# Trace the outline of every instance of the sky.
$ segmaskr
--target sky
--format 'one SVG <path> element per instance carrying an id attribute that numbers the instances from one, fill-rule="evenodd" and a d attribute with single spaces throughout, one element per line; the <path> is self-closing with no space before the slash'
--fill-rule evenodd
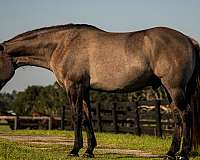
<path id="1" fill-rule="evenodd" d="M 115 32 L 119 32 L 134 31 L 148 28 L 156 26 L 166 26 L 180 31 L 189 36 L 193 37 L 200 42 L 200 0 L 168 0 L 164 1 L 160 0 L 86 0 L 28 0 L 0 0 L 0 43 L 13 37 L 23 32 L 47 26 L 72 23 L 85 23 L 93 25 L 105 30 Z M 32 85 L 40 85 L 45 86 L 54 83 L 56 79 L 53 74 L 49 71 L 41 68 L 28 66 L 16 70 L 14 77 L 6 85 L 1 92 L 12 92 L 13 90 L 20 91 Z"/>

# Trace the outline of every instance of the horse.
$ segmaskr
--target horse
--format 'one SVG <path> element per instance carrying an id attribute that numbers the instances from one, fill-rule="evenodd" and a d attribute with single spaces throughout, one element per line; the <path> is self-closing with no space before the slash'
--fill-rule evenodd
<path id="1" fill-rule="evenodd" d="M 60 120 L 55 119 L 52 115 L 51 120 L 51 129 L 59 129 L 61 125 L 61 124 Z M 43 120 L 38 121 L 38 128 L 41 129 L 48 129 L 49 125 L 48 127 L 49 123 L 49 120 L 45 119 L 41 119 Z M 50 115 L 40 112 L 35 111 L 33 112 L 32 113 L 32 117 L 50 117 Z"/>
<path id="2" fill-rule="evenodd" d="M 176 30 L 165 27 L 156 27 L 138 31 L 120 33 L 108 32 L 91 25 L 85 24 L 68 24 L 41 28 L 26 32 L 4 42 L 0 43 L 0 87 L 2 88 L 13 76 L 16 69 L 22 66 L 29 65 L 42 67 L 52 71 L 56 78 L 58 83 L 65 89 L 68 94 L 69 100 L 72 107 L 72 114 L 74 126 L 74 145 L 72 149 L 68 154 L 70 156 L 79 156 L 79 151 L 83 146 L 82 129 L 82 125 L 84 126 L 87 134 L 87 140 L 88 146 L 83 156 L 88 157 L 94 157 L 93 150 L 97 144 L 91 121 L 91 111 L 89 95 L 89 91 L 93 89 L 101 91 L 116 92 L 128 92 L 142 89 L 147 86 L 152 86 L 153 88 L 164 87 L 171 103 L 171 109 L 173 110 L 175 126 L 171 146 L 164 159 L 169 160 L 173 159 L 188 160 L 192 147 L 197 148 L 200 143 L 200 132 L 198 128 L 200 125 L 200 119 L 198 106 L 191 102 L 196 98 L 196 102 L 200 100 L 200 71 L 199 67 L 200 63 L 200 51 L 198 42 L 186 35 Z M 178 153 L 182 142 L 182 148 L 179 154 Z"/>

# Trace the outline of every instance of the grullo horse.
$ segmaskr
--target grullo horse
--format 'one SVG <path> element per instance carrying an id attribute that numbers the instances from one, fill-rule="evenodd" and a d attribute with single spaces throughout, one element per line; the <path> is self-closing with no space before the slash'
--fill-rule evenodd
<path id="1" fill-rule="evenodd" d="M 200 143 L 200 110 L 197 105 L 192 105 L 192 101 L 195 96 L 199 102 L 200 98 L 200 66 L 199 44 L 193 39 L 175 30 L 163 27 L 158 27 L 135 32 L 117 33 L 107 32 L 90 25 L 82 24 L 69 24 L 38 29 L 21 34 L 11 39 L 0 44 L 0 83 L 1 89 L 12 77 L 16 69 L 22 66 L 29 65 L 43 67 L 53 72 L 59 84 L 67 91 L 73 111 L 75 138 L 73 148 L 68 156 L 78 156 L 79 150 L 83 147 L 82 128 L 82 123 L 86 129 L 88 146 L 84 156 L 89 157 L 93 157 L 93 151 L 96 145 L 96 140 L 91 121 L 91 112 L 89 96 L 89 90 L 92 89 L 114 92 L 128 92 L 142 89 L 147 86 L 151 86 L 156 88 L 162 85 L 168 93 L 174 115 L 175 126 L 173 138 L 171 146 L 164 159 L 166 160 L 178 158 L 178 159 L 187 160 L 192 147 L 197 148 Z M 182 148 L 179 154 L 177 154 L 180 148 L 182 140 Z"/>

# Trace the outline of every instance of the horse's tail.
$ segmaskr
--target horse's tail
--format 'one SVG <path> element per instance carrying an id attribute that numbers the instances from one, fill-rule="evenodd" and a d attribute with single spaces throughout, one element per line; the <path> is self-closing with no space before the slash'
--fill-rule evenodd
<path id="1" fill-rule="evenodd" d="M 190 37 L 191 42 L 192 42 L 195 54 L 196 60 L 195 67 L 191 81 L 190 81 L 188 86 L 190 91 L 189 92 L 189 102 L 192 109 L 193 115 L 193 120 L 192 137 L 192 145 L 194 150 L 200 147 L 200 48 L 199 43 L 195 40 L 191 38 Z"/>

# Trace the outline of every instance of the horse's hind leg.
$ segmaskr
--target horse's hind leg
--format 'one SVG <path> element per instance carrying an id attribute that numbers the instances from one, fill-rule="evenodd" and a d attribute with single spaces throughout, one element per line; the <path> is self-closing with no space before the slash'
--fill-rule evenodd
<path id="1" fill-rule="evenodd" d="M 172 104 L 171 105 L 173 111 L 175 126 L 173 138 L 171 146 L 168 152 L 166 157 L 164 159 L 166 160 L 175 159 L 175 156 L 178 151 L 179 151 L 181 142 L 181 127 L 182 129 L 184 118 L 183 120 L 183 115 L 187 105 L 185 95 L 185 90 L 179 87 L 172 87 L 169 85 L 164 84 L 168 92 L 169 93 L 172 100 Z M 187 159 L 187 155 L 185 155 L 185 159 Z"/>
<path id="2" fill-rule="evenodd" d="M 192 118 L 192 114 L 189 104 L 185 110 L 184 109 L 183 116 L 183 141 L 182 148 L 179 159 L 181 159 L 181 157 L 187 157 L 189 154 L 192 148 L 192 121 L 193 121 Z"/>
<path id="3" fill-rule="evenodd" d="M 182 124 L 181 120 L 182 122 L 181 117 L 182 119 L 181 115 L 181 111 L 177 108 L 176 107 L 173 111 L 174 122 L 175 124 L 173 136 L 172 143 L 170 148 L 168 152 L 167 153 L 167 157 L 163 159 L 167 160 L 174 159 L 175 159 L 175 156 L 178 151 L 179 151 L 181 142 L 181 128 Z M 175 105 L 173 104 L 172 104 L 173 106 Z"/>
<path id="4" fill-rule="evenodd" d="M 94 157 L 93 151 L 95 147 L 97 144 L 96 145 L 96 140 L 93 129 L 92 125 L 91 116 L 91 109 L 89 95 L 89 91 L 88 89 L 84 95 L 83 108 L 84 114 L 85 120 L 84 118 L 83 124 L 85 128 L 87 135 L 87 140 L 88 146 L 86 147 L 88 147 L 84 155 L 84 157 Z"/>

